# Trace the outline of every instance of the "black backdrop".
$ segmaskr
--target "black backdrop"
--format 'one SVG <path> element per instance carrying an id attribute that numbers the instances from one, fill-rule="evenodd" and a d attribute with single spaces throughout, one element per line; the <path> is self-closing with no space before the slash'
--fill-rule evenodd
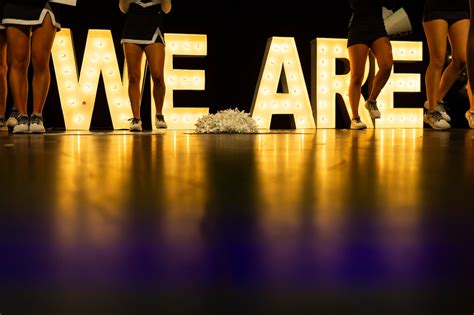
<path id="1" fill-rule="evenodd" d="M 208 55 L 202 58 L 176 58 L 174 68 L 204 69 L 206 73 L 206 91 L 180 91 L 175 93 L 175 106 L 209 107 L 211 112 L 232 107 L 249 112 L 254 93 L 267 40 L 270 36 L 290 36 L 295 38 L 307 86 L 310 92 L 311 74 L 311 41 L 318 37 L 345 38 L 351 12 L 347 0 L 319 1 L 293 1 L 273 0 L 243 1 L 239 0 L 207 1 L 174 0 L 172 10 L 166 18 L 166 32 L 177 33 L 208 34 Z M 80 68 L 88 29 L 110 29 L 114 37 L 118 59 L 121 67 L 123 62 L 123 53 L 120 44 L 120 36 L 124 15 L 118 10 L 118 0 L 78 0 L 77 7 L 62 6 L 61 16 L 63 26 L 72 30 L 77 58 Z M 52 70 L 52 82 L 44 112 L 46 128 L 60 129 L 64 127 L 55 77 Z M 423 0 L 399 0 L 398 7 L 404 7 L 410 16 L 414 31 L 411 35 L 405 37 L 404 40 L 424 40 L 421 22 Z M 112 125 L 108 111 L 105 94 L 101 80 L 95 106 L 91 129 L 111 129 Z M 422 105 L 424 98 L 424 85 L 422 81 L 422 92 L 396 96 L 396 104 Z M 411 64 L 407 72 L 420 72 L 423 77 L 428 59 L 426 44 L 424 44 L 424 62 Z M 149 106 L 144 106 L 142 110 L 145 118 L 149 113 Z M 149 104 L 149 92 L 143 98 L 144 104 Z M 11 96 L 9 100 L 8 114 L 11 104 Z M 404 69 L 396 69 L 398 73 Z"/>

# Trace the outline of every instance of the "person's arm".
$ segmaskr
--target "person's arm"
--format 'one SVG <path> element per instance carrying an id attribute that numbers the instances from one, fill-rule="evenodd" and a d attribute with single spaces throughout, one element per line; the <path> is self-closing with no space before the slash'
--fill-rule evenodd
<path id="1" fill-rule="evenodd" d="M 119 7 L 122 12 L 125 13 L 127 12 L 130 4 L 130 1 L 128 0 L 119 0 Z"/>
<path id="2" fill-rule="evenodd" d="M 161 0 L 161 8 L 164 13 L 169 13 L 171 10 L 172 5 L 171 4 L 171 0 Z"/>

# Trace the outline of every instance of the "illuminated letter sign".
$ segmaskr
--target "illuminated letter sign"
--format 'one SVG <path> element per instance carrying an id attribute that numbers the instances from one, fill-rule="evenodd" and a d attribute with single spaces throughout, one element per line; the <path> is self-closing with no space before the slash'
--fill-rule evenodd
<path id="1" fill-rule="evenodd" d="M 112 36 L 110 30 L 89 30 L 82 66 L 79 77 L 73 46 L 71 31 L 63 28 L 56 36 L 52 51 L 52 55 L 65 124 L 67 130 L 89 130 L 100 77 L 102 73 L 108 104 L 114 129 L 128 129 L 129 124 L 128 119 L 133 116 L 128 95 L 128 76 L 125 62 L 124 67 L 123 81 L 119 69 Z M 203 70 L 173 70 L 173 56 L 203 56 L 207 54 L 206 35 L 164 34 L 167 42 L 165 68 L 165 78 L 167 82 L 167 88 L 163 112 L 168 117 L 167 121 L 169 129 L 180 128 L 187 129 L 194 128 L 194 124 L 199 117 L 208 113 L 208 108 L 173 108 L 173 90 L 204 90 L 205 74 Z M 152 112 L 154 117 L 155 107 L 152 99 Z M 144 57 L 142 65 L 143 70 L 146 61 Z"/>
<path id="2" fill-rule="evenodd" d="M 347 39 L 317 38 L 312 44 L 312 100 L 315 107 L 315 116 L 317 128 L 336 128 L 336 94 L 342 95 L 347 111 L 351 113 L 348 92 L 350 81 L 350 73 L 340 74 L 336 74 L 336 61 L 339 59 L 349 59 L 347 48 Z M 369 128 L 373 127 L 372 121 L 369 114 L 363 107 L 363 97 L 361 97 L 359 111 L 362 120 L 366 123 Z M 367 62 L 363 81 L 367 79 L 369 68 L 369 62 Z"/>
<path id="3" fill-rule="evenodd" d="M 290 37 L 272 37 L 268 40 L 251 108 L 252 117 L 257 121 L 259 127 L 269 129 L 272 114 L 293 114 L 297 129 L 312 128 L 335 128 L 336 114 L 336 95 L 342 96 L 346 109 L 350 112 L 348 93 L 351 72 L 336 74 L 336 64 L 338 59 L 348 63 L 347 39 L 318 38 L 312 41 L 312 65 L 311 69 L 312 81 L 312 104 L 310 101 L 294 38 Z M 114 129 L 128 129 L 129 124 L 128 119 L 133 117 L 128 96 L 128 76 L 125 62 L 122 76 L 118 65 L 111 30 L 89 30 L 81 69 L 79 76 L 70 30 L 63 28 L 57 35 L 53 44 L 52 55 L 66 130 L 89 130 L 99 81 L 101 74 L 103 79 L 109 108 Z M 183 90 L 205 90 L 205 70 L 173 69 L 173 59 L 177 57 L 207 56 L 207 35 L 183 34 L 165 34 L 166 50 L 164 74 L 166 82 L 166 90 L 163 111 L 170 129 L 194 129 L 196 121 L 202 116 L 209 113 L 209 107 L 174 107 L 173 96 L 174 91 Z M 420 92 L 420 74 L 406 73 L 396 73 L 392 72 L 391 77 L 377 99 L 382 118 L 375 120 L 376 128 L 423 128 L 423 108 L 394 108 L 394 92 Z M 422 61 L 422 42 L 392 41 L 394 61 L 409 62 Z M 361 118 L 370 129 L 374 127 L 372 119 L 364 108 L 364 100 L 362 96 L 359 105 Z M 369 63 L 367 61 L 364 82 L 366 81 L 369 71 Z M 151 112 L 155 116 L 155 105 L 152 97 Z M 142 65 L 143 70 L 146 62 L 144 57 Z"/>
<path id="4" fill-rule="evenodd" d="M 296 129 L 315 128 L 311 106 L 294 38 L 277 37 L 273 37 L 268 40 L 260 74 L 251 110 L 252 117 L 256 120 L 259 127 L 269 129 L 272 116 L 272 114 L 293 114 L 295 121 Z M 283 93 L 278 93 L 278 86 L 281 81 Z"/>
<path id="5" fill-rule="evenodd" d="M 178 90 L 205 90 L 205 70 L 195 70 L 173 69 L 173 60 L 174 56 L 182 56 L 186 57 L 207 56 L 207 35 L 179 34 L 165 34 L 166 47 L 165 68 L 166 91 L 165 100 L 163 107 L 163 113 L 166 118 L 168 128 L 173 129 L 194 129 L 197 121 L 200 117 L 209 113 L 209 108 L 187 107 L 174 107 L 173 100 L 173 91 Z M 156 110 L 153 98 L 152 99 L 152 117 L 154 117 Z M 151 87 L 153 90 L 153 82 Z"/>
<path id="6" fill-rule="evenodd" d="M 121 74 L 118 65 L 111 30 L 89 30 L 88 36 L 85 48 L 82 66 L 79 77 L 73 46 L 71 33 L 70 29 L 62 29 L 57 35 L 53 44 L 52 55 L 65 124 L 67 130 L 89 130 L 99 81 L 101 72 L 104 82 L 107 99 L 114 129 L 124 129 L 129 127 L 128 118 L 133 117 L 128 96 L 128 79 L 124 79 L 122 84 Z M 124 78 L 128 78 L 125 72 Z"/>
<path id="7" fill-rule="evenodd" d="M 394 92 L 420 92 L 420 74 L 406 73 L 394 73 L 392 68 L 392 73 L 389 80 L 381 92 L 378 99 L 378 103 L 381 114 L 381 118 L 375 120 L 376 124 L 376 128 L 423 128 L 423 108 L 394 108 Z M 422 42 L 392 41 L 392 46 L 394 61 L 413 62 L 422 61 Z"/>

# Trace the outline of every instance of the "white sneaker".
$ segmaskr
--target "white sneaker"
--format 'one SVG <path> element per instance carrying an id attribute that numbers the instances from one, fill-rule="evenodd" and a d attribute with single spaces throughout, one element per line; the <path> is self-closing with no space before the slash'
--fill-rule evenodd
<path id="1" fill-rule="evenodd" d="M 163 115 L 161 114 L 156 114 L 155 119 L 155 124 L 156 128 L 161 129 L 165 129 L 167 128 L 167 124 L 166 123 Z"/>
<path id="2" fill-rule="evenodd" d="M 443 118 L 441 113 L 437 111 L 432 111 L 434 112 L 426 112 L 424 115 L 424 122 L 430 125 L 433 129 L 438 130 L 445 130 L 450 128 L 451 127 L 449 123 L 445 120 Z"/>
<path id="3" fill-rule="evenodd" d="M 15 110 L 13 110 L 10 115 L 7 121 L 7 126 L 9 127 L 13 127 L 17 125 L 18 121 L 19 113 Z"/>
<path id="4" fill-rule="evenodd" d="M 474 112 L 471 112 L 469 109 L 465 114 L 465 116 L 468 122 L 470 128 L 474 129 Z"/>
<path id="5" fill-rule="evenodd" d="M 132 122 L 131 123 L 129 129 L 131 131 L 142 131 L 142 122 L 140 118 L 132 118 L 128 120 Z"/>
<path id="6" fill-rule="evenodd" d="M 439 100 L 436 105 L 434 110 L 440 112 L 440 113 L 445 121 L 450 122 L 451 120 L 450 116 L 447 114 L 445 106 L 446 104 L 447 103 L 442 100 Z M 427 99 L 424 104 L 424 108 L 428 110 L 429 108 L 429 103 Z"/>
<path id="7" fill-rule="evenodd" d="M 28 133 L 29 131 L 29 117 L 26 115 L 18 115 L 16 119 L 17 119 L 17 123 L 13 128 L 13 133 Z"/>
<path id="8" fill-rule="evenodd" d="M 355 117 L 357 118 L 353 118 L 351 121 L 350 129 L 357 130 L 363 129 L 367 128 L 366 124 L 361 121 L 360 117 Z"/>
<path id="9" fill-rule="evenodd" d="M 32 114 L 30 118 L 30 125 L 29 127 L 31 132 L 34 133 L 45 133 L 45 128 L 43 124 L 43 118 L 41 114 Z"/>
<path id="10" fill-rule="evenodd" d="M 373 100 L 367 100 L 365 104 L 366 109 L 368 110 L 372 119 L 380 118 L 381 116 L 380 112 L 377 106 L 377 101 Z"/>

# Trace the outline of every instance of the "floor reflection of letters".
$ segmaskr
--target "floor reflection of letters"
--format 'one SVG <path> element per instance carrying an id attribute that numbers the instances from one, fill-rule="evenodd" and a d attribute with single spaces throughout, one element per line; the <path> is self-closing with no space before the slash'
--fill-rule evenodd
<path id="1" fill-rule="evenodd" d="M 448 133 L 417 129 L 378 129 L 359 131 L 324 129 L 240 135 L 201 135 L 168 130 L 164 134 L 119 132 L 105 133 L 48 133 L 40 137 L 0 135 L 1 178 L 7 179 L 2 187 L 0 231 L 0 251 L 3 257 L 0 272 L 0 303 L 30 314 L 37 310 L 65 314 L 146 313 L 151 309 L 161 314 L 225 312 L 230 309 L 240 314 L 294 314 L 294 310 L 310 313 L 316 309 L 329 314 L 390 314 L 465 313 L 471 305 L 474 256 L 468 246 L 473 240 L 472 227 L 474 223 L 470 194 L 473 177 L 473 136 L 471 130 L 451 129 Z M 26 295 L 32 298 L 26 303 L 21 303 Z"/>

